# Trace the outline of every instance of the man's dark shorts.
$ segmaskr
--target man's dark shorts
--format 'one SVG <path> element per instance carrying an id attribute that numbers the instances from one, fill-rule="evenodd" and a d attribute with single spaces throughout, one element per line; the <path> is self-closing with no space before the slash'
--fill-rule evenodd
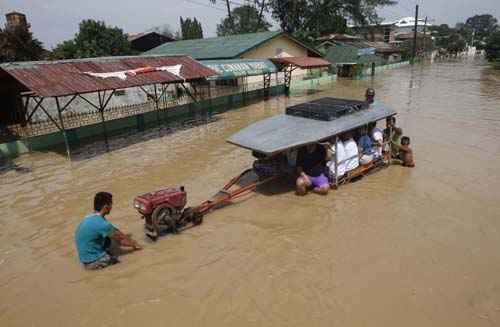
<path id="1" fill-rule="evenodd" d="M 117 256 L 113 255 L 113 251 L 116 251 L 115 247 L 117 246 L 114 241 L 113 241 L 108 237 L 106 237 L 104 245 L 104 247 L 107 253 L 104 256 L 93 262 L 84 264 L 84 267 L 89 270 L 97 270 L 102 269 L 111 265 L 113 265 L 119 262 Z"/>
<path id="2" fill-rule="evenodd" d="M 89 270 L 95 270 L 102 269 L 111 265 L 113 265 L 119 262 L 117 258 L 108 254 L 106 254 L 94 262 L 84 264 L 85 268 Z"/>

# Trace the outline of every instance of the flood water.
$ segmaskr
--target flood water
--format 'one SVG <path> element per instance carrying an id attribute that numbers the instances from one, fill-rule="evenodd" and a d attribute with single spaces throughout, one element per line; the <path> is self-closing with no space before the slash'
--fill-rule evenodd
<path id="1" fill-rule="evenodd" d="M 71 163 L 57 153 L 37 153 L 19 158 L 14 162 L 27 170 L 0 171 L 0 326 L 385 326 L 500 326 L 500 73 L 491 70 L 480 61 L 457 61 L 410 67 L 384 72 L 371 79 L 360 81 L 339 80 L 327 90 L 309 96 L 280 97 L 221 114 L 211 123 L 180 130 L 160 137 L 153 131 L 140 135 L 142 142 L 132 142 L 130 137 L 113 141 L 116 152 L 86 157 L 82 155 Z M 252 164 L 250 152 L 224 143 L 226 137 L 253 122 L 283 112 L 286 105 L 324 96 L 360 97 L 369 86 L 376 88 L 377 98 L 398 110 L 398 123 L 411 138 L 417 166 L 413 169 L 393 166 L 334 191 L 325 197 L 314 195 L 299 198 L 285 185 L 275 185 L 210 214 L 201 225 L 174 236 L 166 236 L 153 245 L 144 239 L 142 222 L 132 207 L 133 196 L 167 186 L 186 185 L 190 204 L 196 204 L 211 195 L 231 177 Z M 114 193 L 114 208 L 109 220 L 123 230 L 131 233 L 144 244 L 144 250 L 121 257 L 121 264 L 96 272 L 85 271 L 78 263 L 73 242 L 74 230 L 80 219 L 91 210 L 93 195 L 102 189 Z"/>

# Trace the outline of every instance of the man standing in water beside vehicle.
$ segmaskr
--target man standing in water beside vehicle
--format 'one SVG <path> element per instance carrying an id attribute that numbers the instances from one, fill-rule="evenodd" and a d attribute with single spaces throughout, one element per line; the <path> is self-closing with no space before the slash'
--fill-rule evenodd
<path id="1" fill-rule="evenodd" d="M 112 194 L 105 192 L 98 192 L 94 198 L 94 212 L 86 216 L 80 223 L 75 232 L 75 242 L 80 262 L 84 265 L 86 269 L 93 270 L 101 269 L 119 262 L 116 256 L 110 253 L 112 240 L 117 242 L 119 246 L 128 247 L 134 250 L 139 250 L 143 248 L 135 241 L 120 231 L 107 221 L 105 217 L 111 212 L 112 206 Z"/>
<path id="2" fill-rule="evenodd" d="M 372 88 L 368 88 L 365 93 L 365 101 L 369 103 L 370 104 L 372 104 L 375 100 L 374 101 L 375 95 L 375 90 Z"/>

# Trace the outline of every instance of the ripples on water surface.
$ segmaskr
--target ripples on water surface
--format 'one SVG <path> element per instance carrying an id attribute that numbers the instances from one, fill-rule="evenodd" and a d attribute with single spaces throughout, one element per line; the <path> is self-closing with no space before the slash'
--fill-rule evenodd
<path id="1" fill-rule="evenodd" d="M 153 131 L 112 141 L 113 152 L 99 155 L 99 144 L 82 149 L 73 163 L 54 153 L 38 153 L 17 159 L 15 163 L 27 171 L 1 171 L 0 204 L 3 211 L 0 217 L 0 326 L 50 325 L 95 326 L 298 326 L 489 326 L 500 325 L 500 142 L 500 73 L 492 71 L 480 61 L 438 63 L 389 71 L 377 76 L 375 80 L 339 81 L 323 92 L 308 96 L 280 97 L 216 116 L 214 121 L 172 133 Z M 323 197 L 312 195 L 298 199 L 285 185 L 276 185 L 209 215 L 204 224 L 175 237 L 168 236 L 153 244 L 147 244 L 141 253 L 124 256 L 121 264 L 100 272 L 86 272 L 78 265 L 73 244 L 73 233 L 77 223 L 91 208 L 93 194 L 104 189 L 115 195 L 112 223 L 142 239 L 142 222 L 132 208 L 131 201 L 138 194 L 171 185 L 186 185 L 190 204 L 204 200 L 228 179 L 248 166 L 252 159 L 248 152 L 225 143 L 226 137 L 253 122 L 282 112 L 287 104 L 324 96 L 361 97 L 368 86 L 376 87 L 378 98 L 397 109 L 399 123 L 411 138 L 416 155 L 417 168 L 410 169 L 394 166 Z"/>

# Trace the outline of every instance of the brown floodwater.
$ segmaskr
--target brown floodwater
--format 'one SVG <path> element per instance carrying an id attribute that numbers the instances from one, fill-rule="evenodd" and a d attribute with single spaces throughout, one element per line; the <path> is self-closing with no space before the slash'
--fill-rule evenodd
<path id="1" fill-rule="evenodd" d="M 51 152 L 26 155 L 14 161 L 21 169 L 0 171 L 0 326 L 385 326 L 500 326 L 500 72 L 491 71 L 481 60 L 438 63 L 392 70 L 361 81 L 339 80 L 320 93 L 276 98 L 218 115 L 211 123 L 180 129 L 172 133 L 154 131 L 112 140 L 112 153 L 91 155 L 98 145 L 81 150 L 73 162 L 68 162 L 63 155 Z M 226 137 L 253 122 L 283 112 L 286 105 L 324 96 L 361 97 L 368 86 L 374 87 L 380 100 L 394 107 L 399 113 L 398 123 L 412 139 L 417 166 L 413 169 L 393 166 L 334 191 L 325 197 L 314 195 L 299 198 L 285 185 L 277 184 L 208 215 L 203 224 L 175 236 L 168 235 L 154 244 L 144 241 L 142 222 L 131 206 L 135 195 L 168 186 L 186 185 L 190 203 L 195 204 L 212 194 L 231 177 L 250 165 L 253 160 L 249 152 L 225 143 Z M 78 263 L 72 235 L 80 219 L 90 211 L 94 192 L 105 190 L 114 193 L 114 207 L 109 219 L 120 228 L 131 233 L 144 243 L 144 250 L 123 256 L 121 264 L 96 272 L 85 271 Z"/>

